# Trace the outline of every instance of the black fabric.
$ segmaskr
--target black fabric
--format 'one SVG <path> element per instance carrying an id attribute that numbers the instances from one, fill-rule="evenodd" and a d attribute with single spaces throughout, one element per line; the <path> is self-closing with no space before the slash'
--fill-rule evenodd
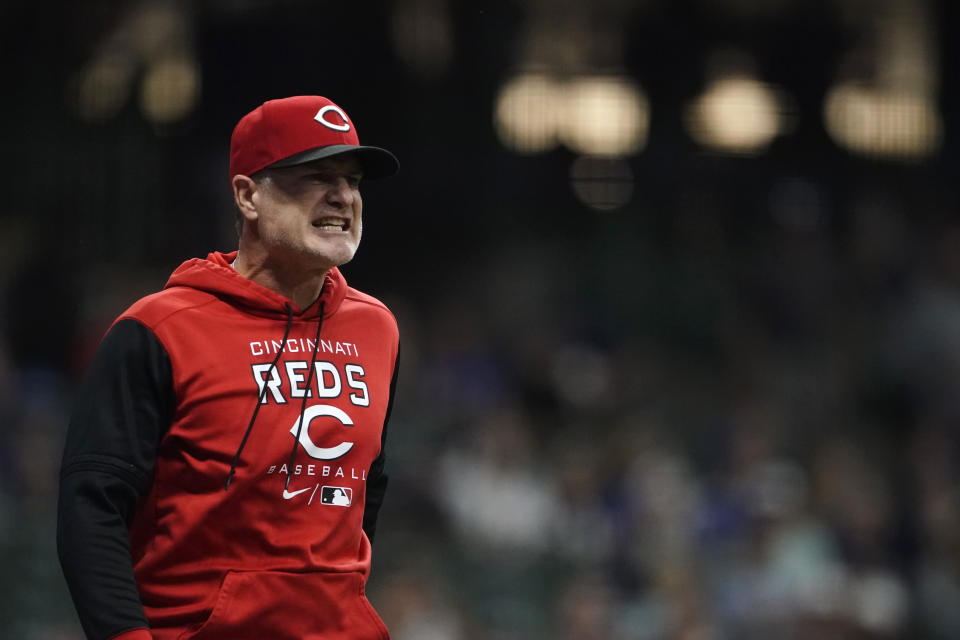
<path id="1" fill-rule="evenodd" d="M 279 168 L 292 166 L 338 155 L 347 154 L 355 154 L 361 161 L 364 179 L 376 179 L 389 177 L 395 175 L 399 169 L 399 163 L 396 157 L 390 152 L 379 147 L 346 145 L 331 145 L 323 147 L 312 148 L 273 163 L 266 168 Z"/>
<path id="2" fill-rule="evenodd" d="M 382 429 L 380 453 L 371 465 L 367 478 L 366 493 L 362 527 L 371 543 L 374 539 L 378 514 L 384 498 L 388 482 L 388 477 L 384 470 L 386 457 L 385 455 L 386 447 L 387 426 L 392 412 L 399 369 L 400 352 L 399 345 L 389 392 L 389 398 Z"/>
<path id="3" fill-rule="evenodd" d="M 152 332 L 134 319 L 117 321 L 102 341 L 79 390 L 67 435 L 61 470 L 58 511 L 57 542 L 61 565 L 83 628 L 88 638 L 107 639 L 129 629 L 148 627 L 133 574 L 128 528 L 138 505 L 150 488 L 158 444 L 170 425 L 176 403 L 169 356 Z"/>

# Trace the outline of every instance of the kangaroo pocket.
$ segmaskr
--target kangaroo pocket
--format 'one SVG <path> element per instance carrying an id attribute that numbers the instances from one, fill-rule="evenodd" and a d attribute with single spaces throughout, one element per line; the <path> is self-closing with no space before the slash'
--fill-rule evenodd
<path id="1" fill-rule="evenodd" d="M 214 607 L 208 620 L 196 631 L 182 635 L 181 640 L 386 640 L 389 635 L 383 623 L 366 598 L 364 592 L 364 579 L 362 573 L 256 571 L 232 572 L 227 573 L 221 585 Z"/>

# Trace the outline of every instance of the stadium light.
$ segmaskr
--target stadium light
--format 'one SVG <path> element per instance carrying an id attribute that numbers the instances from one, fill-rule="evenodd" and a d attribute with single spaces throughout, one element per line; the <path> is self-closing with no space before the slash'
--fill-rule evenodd
<path id="1" fill-rule="evenodd" d="M 157 124 L 168 124 L 181 120 L 193 110 L 199 96 L 200 82 L 199 73 L 193 61 L 186 58 L 177 57 L 160 60 L 151 65 L 142 81 L 140 93 L 140 107 L 146 118 Z"/>
<path id="2" fill-rule="evenodd" d="M 783 101 L 776 90 L 752 78 L 742 75 L 730 75 L 716 80 L 688 108 L 686 122 L 689 133 L 700 144 L 717 150 L 739 154 L 754 154 L 762 152 L 785 127 L 785 119 Z"/>
<path id="3" fill-rule="evenodd" d="M 568 81 L 556 80 L 549 75 L 532 73 L 518 76 L 508 81 L 500 91 L 495 107 L 495 122 L 498 135 L 503 144 L 515 152 L 529 154 L 551 150 L 561 142 L 575 152 L 592 156 L 619 157 L 639 152 L 645 146 L 649 122 L 649 109 L 647 100 L 637 85 L 629 79 L 618 76 L 581 76 Z"/>
<path id="4" fill-rule="evenodd" d="M 922 92 L 912 91 L 884 91 L 871 88 L 861 83 L 848 82 L 839 84 L 829 91 L 824 104 L 824 116 L 827 129 L 832 138 L 840 145 L 855 153 L 889 158 L 918 159 L 932 155 L 940 148 L 943 127 L 940 115 L 932 98 Z"/>
<path id="5" fill-rule="evenodd" d="M 108 120 L 117 115 L 129 97 L 135 72 L 135 62 L 129 55 L 106 55 L 96 59 L 80 71 L 76 80 L 75 108 L 78 116 L 86 122 L 100 122 Z"/>
<path id="6" fill-rule="evenodd" d="M 395 3 L 391 22 L 391 30 L 394 50 L 398 58 L 404 62 L 409 69 L 424 78 L 433 78 L 449 72 L 452 63 L 455 45 L 455 36 L 448 8 L 445 3 L 432 0 L 402 0 Z"/>
<path id="7" fill-rule="evenodd" d="M 597 156 L 620 157 L 636 153 L 646 145 L 649 122 L 649 106 L 646 98 L 635 83 L 627 78 L 616 76 L 583 76 L 576 79 L 566 85 L 563 115 L 559 133 L 566 146 L 576 152 Z"/>
<path id="8" fill-rule="evenodd" d="M 523 154 L 530 154 L 548 151 L 557 145 L 557 126 L 561 112 L 562 92 L 560 85 L 547 75 L 531 73 L 517 76 L 506 83 L 501 90 L 496 102 L 495 115 L 495 124 L 498 135 L 502 143 L 513 151 Z"/>

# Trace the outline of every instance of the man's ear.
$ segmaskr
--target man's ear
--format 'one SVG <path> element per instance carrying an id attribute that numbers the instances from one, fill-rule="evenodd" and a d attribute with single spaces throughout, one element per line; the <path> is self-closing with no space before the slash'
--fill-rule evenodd
<path id="1" fill-rule="evenodd" d="M 232 182 L 232 186 L 235 203 L 244 219 L 248 221 L 253 221 L 257 219 L 258 215 L 258 211 L 255 203 L 254 196 L 259 186 L 252 178 L 241 174 L 233 176 Z"/>

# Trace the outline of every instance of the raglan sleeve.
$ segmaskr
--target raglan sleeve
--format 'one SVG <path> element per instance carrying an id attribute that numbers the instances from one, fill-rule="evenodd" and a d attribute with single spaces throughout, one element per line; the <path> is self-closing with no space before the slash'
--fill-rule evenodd
<path id="1" fill-rule="evenodd" d="M 386 492 L 388 477 L 385 471 L 386 453 L 386 440 L 389 420 L 392 412 L 399 370 L 400 350 L 398 345 L 389 391 L 389 398 L 381 434 L 381 445 L 379 454 L 372 464 L 368 475 L 362 527 L 369 540 L 373 543 L 378 515 Z"/>
<path id="2" fill-rule="evenodd" d="M 142 499 L 150 489 L 159 441 L 169 427 L 175 404 L 171 365 L 167 352 L 152 331 L 135 319 L 121 319 L 112 326 L 99 346 L 78 391 L 67 433 L 60 475 L 57 532 L 57 544 L 60 563 L 85 634 L 92 639 L 146 640 L 151 637 L 133 573 L 128 527 Z"/>

